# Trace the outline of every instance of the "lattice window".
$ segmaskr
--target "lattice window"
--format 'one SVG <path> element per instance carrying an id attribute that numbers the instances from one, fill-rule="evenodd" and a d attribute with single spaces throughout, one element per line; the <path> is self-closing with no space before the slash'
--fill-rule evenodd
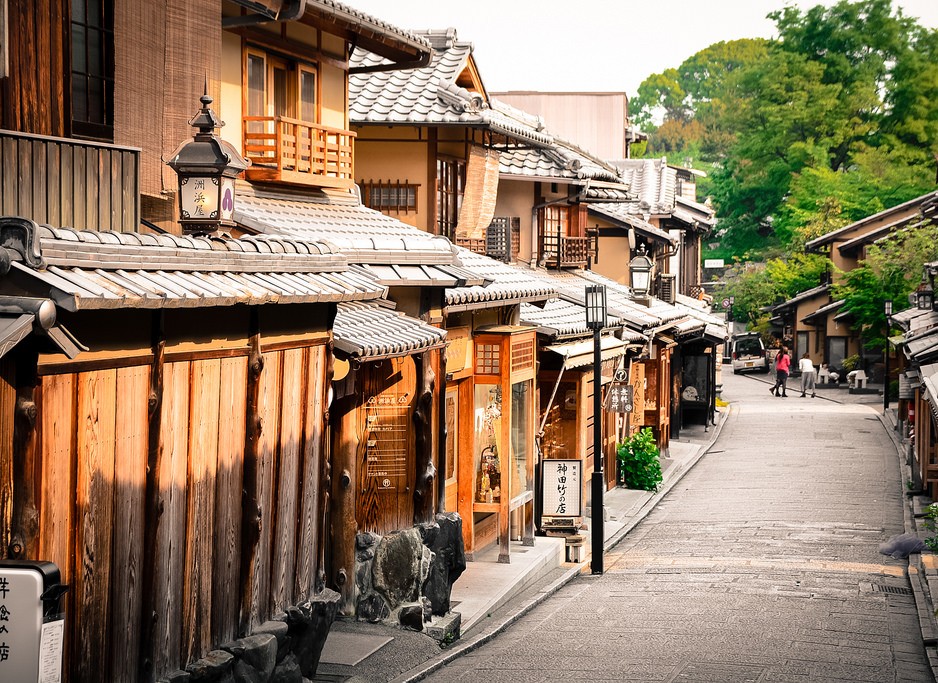
<path id="1" fill-rule="evenodd" d="M 500 359 L 499 354 L 500 348 L 498 344 L 487 344 L 481 343 L 476 345 L 476 373 L 481 374 L 496 375 L 500 374 Z"/>
<path id="2" fill-rule="evenodd" d="M 535 355 L 535 346 L 533 341 L 527 340 L 520 340 L 512 343 L 512 372 L 526 369 L 533 367 Z"/>
<path id="3" fill-rule="evenodd" d="M 373 209 L 388 213 L 408 213 L 417 211 L 418 191 L 418 185 L 403 181 L 371 181 L 365 182 L 363 179 L 360 183 L 364 204 Z"/>

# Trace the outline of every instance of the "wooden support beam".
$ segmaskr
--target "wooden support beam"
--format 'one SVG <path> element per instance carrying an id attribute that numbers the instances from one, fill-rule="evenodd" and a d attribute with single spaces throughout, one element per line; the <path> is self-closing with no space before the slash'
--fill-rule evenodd
<path id="1" fill-rule="evenodd" d="M 259 474 L 260 441 L 262 426 L 260 411 L 261 375 L 264 363 L 261 351 L 259 312 L 257 307 L 252 307 L 250 318 L 249 356 L 246 399 L 245 424 L 246 439 L 244 452 L 241 539 L 242 550 L 241 563 L 241 580 L 240 633 L 249 634 L 251 619 L 251 610 L 257 577 L 253 571 L 260 538 L 261 522 L 261 513 L 258 488 Z"/>
<path id="2" fill-rule="evenodd" d="M 426 351 L 413 357 L 416 368 L 418 387 L 413 414 L 413 420 L 415 432 L 415 459 L 416 477 L 414 493 L 414 524 L 432 522 L 434 509 L 434 486 L 438 476 L 433 457 L 434 446 L 433 437 L 433 399 L 436 386 L 436 378 L 430 351 Z"/>
<path id="3" fill-rule="evenodd" d="M 359 397 L 357 389 L 361 370 L 353 366 L 343 382 L 341 398 L 336 401 L 332 456 L 332 539 L 331 584 L 343 596 L 338 610 L 349 617 L 355 613 L 357 593 L 355 578 L 355 541 L 357 533 L 355 484 L 358 480 L 358 465 L 361 446 L 359 419 Z"/>
<path id="4" fill-rule="evenodd" d="M 144 549 L 140 643 L 141 680 L 152 680 L 153 671 L 154 625 L 157 617 L 156 606 L 155 575 L 158 531 L 163 510 L 161 497 L 159 476 L 161 468 L 161 430 L 165 348 L 164 311 L 153 311 L 151 339 L 152 355 L 149 393 L 147 401 L 148 423 L 144 515 Z"/>

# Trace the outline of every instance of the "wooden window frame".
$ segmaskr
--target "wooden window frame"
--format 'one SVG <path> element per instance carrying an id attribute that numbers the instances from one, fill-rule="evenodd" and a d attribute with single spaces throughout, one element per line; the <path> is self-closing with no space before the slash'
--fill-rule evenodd
<path id="1" fill-rule="evenodd" d="M 436 161 L 436 195 L 437 217 L 437 233 L 454 240 L 466 184 L 467 165 L 466 160 L 455 157 L 439 155 Z"/>
<path id="2" fill-rule="evenodd" d="M 386 213 L 401 213 L 408 214 L 412 212 L 417 213 L 419 197 L 419 185 L 405 181 L 368 181 L 360 180 L 359 185 L 362 192 L 362 200 L 365 205 L 372 209 Z"/>
<path id="3" fill-rule="evenodd" d="M 74 137 L 112 142 L 114 138 L 114 89 L 115 83 L 114 0 L 99 0 L 100 16 L 93 18 L 98 22 L 93 24 L 88 15 L 89 3 L 84 3 L 85 15 L 82 21 L 74 16 L 76 5 L 70 3 L 68 13 L 69 48 L 67 53 L 68 69 L 69 118 L 71 133 Z M 74 56 L 76 48 L 75 37 L 77 28 L 81 28 L 85 33 L 84 68 L 78 71 Z M 97 33 L 100 39 L 98 43 L 101 74 L 94 74 L 91 67 L 91 33 Z M 101 120 L 91 120 L 91 103 L 97 100 L 101 110 Z M 76 117 L 76 105 L 82 97 L 85 101 L 84 119 Z M 91 80 L 100 81 L 101 89 L 99 96 L 92 96 Z M 82 93 L 75 89 L 75 79 L 85 79 L 85 88 Z"/>
<path id="4" fill-rule="evenodd" d="M 315 119 L 306 123 L 322 124 L 322 79 L 320 66 L 318 62 L 301 59 L 295 56 L 285 55 L 245 42 L 242 51 L 242 110 L 245 116 L 264 116 L 271 117 L 277 115 L 300 120 L 303 109 L 301 99 L 303 72 L 312 74 L 315 80 Z M 260 114 L 249 111 L 249 61 L 251 56 L 261 58 L 264 62 L 264 112 Z M 284 68 L 288 75 L 288 112 L 275 115 L 275 110 L 272 73 L 277 66 Z"/>

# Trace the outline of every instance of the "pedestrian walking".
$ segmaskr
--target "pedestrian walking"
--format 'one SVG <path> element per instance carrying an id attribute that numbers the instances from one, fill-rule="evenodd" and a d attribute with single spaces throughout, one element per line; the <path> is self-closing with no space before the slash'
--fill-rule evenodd
<path id="1" fill-rule="evenodd" d="M 776 370 L 776 383 L 769 391 L 776 396 L 787 397 L 787 389 L 786 384 L 789 373 L 791 360 L 790 356 L 786 347 L 782 346 L 775 358 Z M 780 388 L 781 394 L 779 392 Z"/>
<path id="2" fill-rule="evenodd" d="M 808 390 L 810 390 L 812 399 L 815 395 L 815 369 L 812 362 L 809 357 L 808 353 L 804 353 L 799 362 L 799 370 L 801 373 L 801 397 L 805 397 Z"/>

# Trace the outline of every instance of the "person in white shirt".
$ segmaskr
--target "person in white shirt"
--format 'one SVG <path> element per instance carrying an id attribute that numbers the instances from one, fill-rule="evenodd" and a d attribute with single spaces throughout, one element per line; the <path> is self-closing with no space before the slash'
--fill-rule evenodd
<path id="1" fill-rule="evenodd" d="M 804 353 L 799 362 L 799 369 L 801 373 L 801 388 L 802 390 L 801 397 L 805 397 L 807 390 L 811 390 L 811 398 L 815 397 L 815 369 L 812 362 L 808 356 L 808 353 Z"/>

